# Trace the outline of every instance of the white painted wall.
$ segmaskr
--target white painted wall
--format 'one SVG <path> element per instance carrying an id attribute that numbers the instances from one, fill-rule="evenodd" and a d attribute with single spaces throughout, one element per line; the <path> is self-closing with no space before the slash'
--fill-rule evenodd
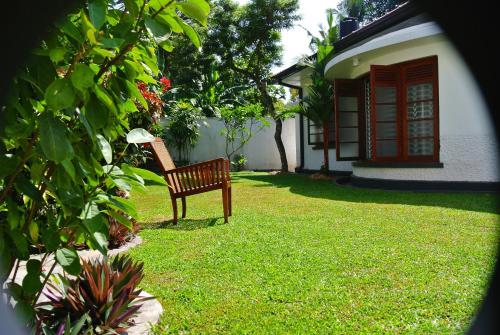
<path id="1" fill-rule="evenodd" d="M 274 139 L 275 124 L 273 120 L 269 119 L 270 126 L 256 132 L 252 139 L 238 153 L 244 154 L 248 160 L 246 168 L 252 170 L 266 170 L 281 169 L 281 163 L 279 155 Z M 207 118 L 207 126 L 204 126 L 200 129 L 201 135 L 197 144 L 191 151 L 190 158 L 190 163 L 195 163 L 220 157 L 225 157 L 225 139 L 220 134 L 223 127 L 223 122 L 215 118 Z M 296 150 L 296 140 L 295 119 L 284 120 L 282 137 L 287 155 L 290 171 L 294 171 L 296 164 L 297 151 Z M 178 156 L 176 151 L 171 145 L 169 149 L 176 160 Z M 258 126 L 253 125 L 253 129 L 258 129 Z"/>
<path id="2" fill-rule="evenodd" d="M 383 179 L 408 180 L 463 181 L 500 181 L 498 160 L 499 155 L 492 121 L 489 116 L 488 110 L 480 90 L 473 77 L 460 55 L 448 40 L 445 35 L 440 33 L 436 35 L 396 44 L 355 55 L 359 62 L 359 66 L 353 66 L 353 58 L 348 58 L 338 63 L 328 71 L 328 75 L 333 78 L 356 78 L 368 72 L 371 64 L 387 65 L 434 55 L 438 56 L 439 79 L 440 153 L 440 161 L 444 164 L 444 168 L 426 169 L 354 167 L 353 174 L 359 177 Z M 306 166 L 317 166 L 321 153 L 312 153 L 306 148 Z"/>

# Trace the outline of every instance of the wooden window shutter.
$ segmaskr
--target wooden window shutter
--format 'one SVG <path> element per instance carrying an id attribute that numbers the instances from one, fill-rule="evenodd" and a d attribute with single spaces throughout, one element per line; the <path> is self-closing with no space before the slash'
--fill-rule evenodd
<path id="1" fill-rule="evenodd" d="M 362 81 L 358 80 L 344 79 L 339 79 L 334 81 L 334 106 L 336 134 L 336 161 L 345 161 L 358 160 L 365 157 L 364 142 L 364 115 L 363 90 Z"/>
<path id="2" fill-rule="evenodd" d="M 438 97 L 437 58 L 435 56 L 401 64 L 402 87 L 403 142 L 403 159 L 413 161 L 439 161 L 439 142 Z"/>
<path id="3" fill-rule="evenodd" d="M 385 66 L 377 65 L 372 65 L 370 74 L 371 96 L 370 98 L 371 102 L 371 132 L 372 159 L 376 161 L 388 161 L 400 159 L 402 151 L 401 126 L 402 122 L 400 112 L 400 66 L 396 65 Z"/>

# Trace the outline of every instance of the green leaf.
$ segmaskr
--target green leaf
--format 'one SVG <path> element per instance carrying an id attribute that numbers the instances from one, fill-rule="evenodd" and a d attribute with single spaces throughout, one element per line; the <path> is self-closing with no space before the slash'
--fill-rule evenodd
<path id="1" fill-rule="evenodd" d="M 42 195 L 38 189 L 38 188 L 34 186 L 32 182 L 23 175 L 22 176 L 21 174 L 16 177 L 14 185 L 17 190 L 22 194 L 34 200 L 39 202 L 42 201 Z"/>
<path id="2" fill-rule="evenodd" d="M 24 292 L 29 295 L 32 295 L 38 292 L 42 287 L 42 282 L 41 282 L 39 273 L 28 273 L 24 278 L 22 283 L 23 289 Z"/>
<path id="3" fill-rule="evenodd" d="M 139 6 L 136 0 L 124 0 L 125 7 L 133 17 L 136 17 L 138 15 L 139 11 Z"/>
<path id="4" fill-rule="evenodd" d="M 76 173 L 74 166 L 71 160 L 68 159 L 63 161 L 62 160 L 61 164 L 68 175 L 71 177 L 72 181 L 75 181 Z"/>
<path id="5" fill-rule="evenodd" d="M 18 163 L 18 159 L 19 158 L 14 155 L 0 155 L 0 179 L 2 179 L 10 174 L 15 171 L 16 167 Z"/>
<path id="6" fill-rule="evenodd" d="M 137 218 L 138 215 L 133 203 L 126 199 L 120 197 L 114 196 L 110 199 L 110 201 L 109 206 L 113 208 L 123 212 L 135 218 Z"/>
<path id="7" fill-rule="evenodd" d="M 112 155 L 113 157 L 111 145 L 109 143 L 102 135 L 98 134 L 96 136 L 98 141 L 98 145 L 105 160 L 107 164 L 111 164 L 112 160 Z"/>
<path id="8" fill-rule="evenodd" d="M 80 334 L 80 331 L 84 325 L 86 320 L 88 317 L 88 313 L 86 313 L 72 326 L 70 335 L 76 335 Z M 68 316 L 69 318 L 69 315 Z"/>
<path id="9" fill-rule="evenodd" d="M 14 243 L 15 247 L 16 247 L 15 252 L 18 258 L 25 260 L 29 259 L 28 243 L 27 238 L 21 233 L 17 230 L 9 230 L 8 233 Z"/>
<path id="10" fill-rule="evenodd" d="M 83 64 L 77 64 L 70 78 L 72 83 L 74 87 L 82 91 L 91 87 L 94 85 L 94 78 L 95 74 L 87 65 Z"/>
<path id="11" fill-rule="evenodd" d="M 48 228 L 42 232 L 42 242 L 44 245 L 47 251 L 50 252 L 57 250 L 58 247 L 61 241 L 58 232 L 53 228 Z"/>
<path id="12" fill-rule="evenodd" d="M 89 98 L 84 108 L 84 115 L 89 124 L 92 128 L 96 130 L 104 127 L 107 123 L 109 116 L 109 111 L 94 94 L 90 94 Z M 89 131 L 89 129 L 86 130 Z"/>
<path id="13" fill-rule="evenodd" d="M 184 32 L 180 24 L 168 13 L 161 12 L 156 18 L 159 21 L 164 24 L 170 26 L 171 30 L 176 33 L 180 33 Z"/>
<path id="14" fill-rule="evenodd" d="M 100 215 L 100 211 L 96 203 L 92 201 L 86 203 L 80 215 L 80 219 L 85 220 L 91 219 L 99 215 Z"/>
<path id="15" fill-rule="evenodd" d="M 40 117 L 40 143 L 44 154 L 48 159 L 58 163 L 72 158 L 74 154 L 72 146 L 66 134 L 66 126 L 59 120 L 55 118 L 49 113 L 45 112 Z"/>
<path id="16" fill-rule="evenodd" d="M 56 251 L 56 260 L 62 267 L 65 271 L 72 275 L 78 275 L 81 270 L 80 260 L 78 254 L 74 248 L 64 248 Z"/>
<path id="17" fill-rule="evenodd" d="M 129 229 L 132 230 L 133 226 L 132 222 L 127 218 L 115 211 L 111 210 L 106 210 L 105 213 L 109 215 L 115 219 L 120 223 Z"/>
<path id="18" fill-rule="evenodd" d="M 39 274 L 41 271 L 41 264 L 40 260 L 34 259 L 30 259 L 26 264 L 26 268 L 28 273 Z"/>
<path id="19" fill-rule="evenodd" d="M 174 48 L 174 47 L 171 41 L 170 40 L 166 40 L 159 43 L 159 44 L 164 50 L 168 52 L 172 52 Z"/>
<path id="20" fill-rule="evenodd" d="M 126 85 L 129 92 L 132 97 L 136 98 L 139 102 L 146 110 L 148 109 L 148 105 L 147 102 L 140 92 L 136 85 L 127 80 L 125 80 Z"/>
<path id="21" fill-rule="evenodd" d="M 67 17 L 63 17 L 63 18 L 55 23 L 56 27 L 58 27 L 61 31 L 81 44 L 84 40 L 83 37 L 78 29 L 71 20 Z"/>
<path id="22" fill-rule="evenodd" d="M 201 44 L 200 39 L 197 32 L 189 25 L 184 22 L 181 18 L 177 17 L 174 17 L 181 26 L 182 27 L 184 32 L 192 42 L 195 46 L 196 48 L 200 48 Z"/>
<path id="23" fill-rule="evenodd" d="M 133 167 L 129 165 L 125 164 L 122 164 L 121 169 L 127 174 L 136 174 L 143 178 L 145 180 L 154 182 L 162 185 L 166 185 L 166 182 L 163 177 L 160 176 L 151 171 L 139 168 Z"/>
<path id="24" fill-rule="evenodd" d="M 88 7 L 90 19 L 96 29 L 100 29 L 104 23 L 106 19 L 107 6 L 105 1 L 101 0 L 89 0 Z"/>
<path id="25" fill-rule="evenodd" d="M 161 22 L 154 19 L 148 17 L 148 18 L 145 19 L 145 24 L 149 32 L 154 38 L 157 43 L 159 43 L 166 40 L 170 37 L 172 31 L 169 25 L 166 25 Z"/>
<path id="26" fill-rule="evenodd" d="M 29 234 L 32 240 L 32 241 L 36 243 L 38 241 L 39 233 L 39 228 L 37 223 L 35 222 L 37 221 L 31 221 L 28 227 Z"/>
<path id="27" fill-rule="evenodd" d="M 94 91 L 96 95 L 96 96 L 103 105 L 111 112 L 115 114 L 117 113 L 117 109 L 115 105 L 113 100 L 105 90 L 100 87 L 96 85 L 95 87 L 94 85 Z"/>
<path id="28" fill-rule="evenodd" d="M 49 50 L 49 56 L 52 61 L 53 62 L 57 64 L 58 63 L 63 60 L 66 53 L 66 49 L 64 48 L 54 48 Z"/>
<path id="29" fill-rule="evenodd" d="M 194 19 L 204 26 L 208 25 L 207 24 L 207 18 L 210 11 L 210 7 L 208 3 L 204 0 L 189 0 L 179 3 L 178 7 L 181 12 L 187 16 Z"/>
<path id="30" fill-rule="evenodd" d="M 73 88 L 70 81 L 65 78 L 54 80 L 48 87 L 45 93 L 45 99 L 49 107 L 56 111 L 66 108 L 72 107 L 74 103 L 75 98 L 75 94 Z"/>
<path id="31" fill-rule="evenodd" d="M 118 48 L 124 43 L 125 39 L 119 38 L 107 38 L 103 37 L 99 40 L 105 48 Z"/>
<path id="32" fill-rule="evenodd" d="M 89 40 L 93 45 L 97 44 L 97 41 L 95 36 L 96 30 L 92 23 L 91 23 L 83 10 L 82 10 L 80 15 L 81 19 L 81 26 L 84 34 Z"/>
<path id="33" fill-rule="evenodd" d="M 134 143 L 139 144 L 153 142 L 156 138 L 147 131 L 147 130 L 141 128 L 137 128 L 132 130 L 127 134 L 127 135 L 126 139 L 128 143 Z"/>
<path id="34" fill-rule="evenodd" d="M 117 179 L 112 179 L 112 180 L 117 187 L 122 190 L 129 192 L 131 191 L 131 186 L 128 182 L 123 179 L 119 178 L 115 178 Z"/>

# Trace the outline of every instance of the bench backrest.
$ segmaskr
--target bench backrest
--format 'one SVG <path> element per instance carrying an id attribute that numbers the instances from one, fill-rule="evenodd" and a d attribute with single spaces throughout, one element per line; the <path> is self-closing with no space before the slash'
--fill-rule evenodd
<path id="1" fill-rule="evenodd" d="M 151 142 L 150 144 L 155 158 L 163 172 L 171 170 L 176 168 L 176 167 L 164 143 L 161 138 L 156 138 L 155 141 Z"/>

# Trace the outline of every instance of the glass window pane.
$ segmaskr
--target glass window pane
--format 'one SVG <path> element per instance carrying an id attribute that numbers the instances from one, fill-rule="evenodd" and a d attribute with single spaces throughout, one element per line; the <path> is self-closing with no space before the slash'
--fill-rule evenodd
<path id="1" fill-rule="evenodd" d="M 423 121 L 412 121 L 408 123 L 408 135 L 410 138 L 414 137 L 418 137 L 433 136 L 434 129 L 433 124 L 433 120 L 425 120 Z"/>
<path id="2" fill-rule="evenodd" d="M 376 102 L 379 103 L 395 103 L 396 101 L 396 87 L 377 87 L 375 88 Z"/>
<path id="3" fill-rule="evenodd" d="M 339 154 L 341 158 L 352 157 L 358 157 L 359 155 L 359 144 L 357 143 L 340 143 L 340 150 Z"/>
<path id="4" fill-rule="evenodd" d="M 395 105 L 377 105 L 376 108 L 376 120 L 379 121 L 396 121 L 397 115 L 397 106 Z"/>
<path id="5" fill-rule="evenodd" d="M 433 99 L 433 84 L 431 83 L 425 83 L 423 84 L 409 85 L 407 89 L 407 98 L 408 102 L 422 100 L 428 100 Z"/>
<path id="6" fill-rule="evenodd" d="M 397 124 L 395 123 L 377 123 L 376 126 L 376 138 L 378 139 L 397 138 Z"/>
<path id="7" fill-rule="evenodd" d="M 358 126 L 358 113 L 339 113 L 339 127 L 349 127 Z"/>
<path id="8" fill-rule="evenodd" d="M 408 155 L 413 156 L 421 156 L 425 155 L 426 156 L 433 155 L 434 151 L 434 140 L 433 138 L 431 139 L 410 139 L 408 143 Z"/>
<path id="9" fill-rule="evenodd" d="M 377 141 L 376 146 L 376 153 L 377 157 L 392 157 L 397 156 L 397 140 L 387 140 L 383 141 Z"/>
<path id="10" fill-rule="evenodd" d="M 358 140 L 358 128 L 340 128 L 339 131 L 339 141 L 342 142 L 350 142 L 354 141 L 357 142 Z"/>
<path id="11" fill-rule="evenodd" d="M 432 101 L 428 101 L 426 102 L 416 102 L 412 103 L 408 102 L 407 109 L 407 115 L 409 120 L 415 120 L 425 118 L 432 118 L 433 116 L 433 103 Z"/>
<path id="12" fill-rule="evenodd" d="M 340 97 L 338 98 L 339 100 L 338 105 L 339 111 L 358 111 L 358 98 L 356 97 Z"/>

